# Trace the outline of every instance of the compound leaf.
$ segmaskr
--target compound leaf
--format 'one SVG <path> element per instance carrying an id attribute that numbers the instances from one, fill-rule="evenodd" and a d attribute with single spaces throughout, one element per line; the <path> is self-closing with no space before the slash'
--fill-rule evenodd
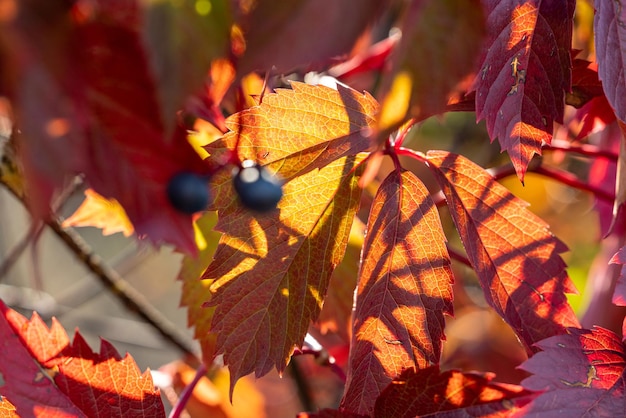
<path id="1" fill-rule="evenodd" d="M 424 368 L 439 362 L 444 328 L 444 314 L 452 314 L 452 271 L 438 212 L 426 188 L 412 172 L 395 170 L 382 183 L 376 196 L 369 217 L 353 318 L 353 335 L 350 354 L 348 378 L 341 408 L 346 411 L 361 414 L 371 414 L 376 398 L 389 383 L 406 368 Z"/>
<path id="2" fill-rule="evenodd" d="M 544 392 L 523 409 L 524 416 L 543 417 L 551 417 L 556 415 L 571 416 L 622 416 L 626 408 L 626 357 L 624 343 L 611 331 L 595 326 L 593 330 L 573 329 L 568 330 L 568 334 L 550 337 L 536 344 L 541 351 L 522 364 L 521 368 L 534 375 L 521 382 L 525 388 Z"/>
<path id="3" fill-rule="evenodd" d="M 480 280 L 487 301 L 516 332 L 528 352 L 533 352 L 532 345 L 543 338 L 565 332 L 565 327 L 578 326 L 578 320 L 567 301 L 565 293 L 576 293 L 575 289 L 565 270 L 565 264 L 559 254 L 566 250 L 566 246 L 549 232 L 547 223 L 526 209 L 527 204 L 513 196 L 507 189 L 498 183 L 484 170 L 464 157 L 443 151 L 430 151 L 426 157 L 448 202 L 452 217 L 466 250 L 469 259 Z"/>
<path id="4" fill-rule="evenodd" d="M 488 0 L 483 2 L 485 9 L 487 25 L 487 38 L 483 52 L 479 71 L 475 80 L 477 120 L 486 119 L 488 132 L 492 140 L 498 138 L 502 148 L 508 152 L 519 178 L 523 180 L 528 163 L 534 154 L 540 154 L 542 142 L 550 143 L 553 131 L 553 121 L 562 122 L 565 94 L 571 90 L 571 60 L 570 51 L 575 0 L 560 2 L 534 0 L 521 2 L 517 0 Z"/>
<path id="5" fill-rule="evenodd" d="M 2 393 L 16 408 L 19 416 L 61 417 L 72 416 L 80 417 L 93 416 L 165 417 L 165 412 L 158 392 L 155 388 L 148 370 L 142 374 L 128 353 L 123 359 L 110 343 L 102 340 L 100 354 L 94 353 L 77 331 L 72 344 L 59 323 L 54 318 L 49 329 L 36 313 L 28 320 L 0 302 L 0 372 L 3 377 Z"/>

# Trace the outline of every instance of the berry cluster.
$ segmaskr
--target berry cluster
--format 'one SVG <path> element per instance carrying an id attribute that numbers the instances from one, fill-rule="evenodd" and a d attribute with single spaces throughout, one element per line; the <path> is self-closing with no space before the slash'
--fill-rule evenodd
<path id="1" fill-rule="evenodd" d="M 250 160 L 246 160 L 239 164 L 233 171 L 232 175 L 234 188 L 239 198 L 240 203 L 246 208 L 259 213 L 266 213 L 276 208 L 283 195 L 282 183 L 277 177 L 270 174 L 267 169 Z M 210 195 L 208 183 L 209 177 L 187 172 L 175 174 L 170 180 L 167 187 L 167 196 L 169 201 L 177 211 L 187 214 L 192 214 L 206 209 L 210 201 Z"/>

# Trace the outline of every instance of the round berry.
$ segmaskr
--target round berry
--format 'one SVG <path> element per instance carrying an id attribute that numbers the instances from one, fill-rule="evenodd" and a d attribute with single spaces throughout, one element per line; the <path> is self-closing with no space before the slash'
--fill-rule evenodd
<path id="1" fill-rule="evenodd" d="M 188 172 L 181 172 L 172 177 L 169 182 L 167 188 L 167 196 L 169 201 L 177 211 L 187 214 L 192 214 L 206 209 L 209 203 L 210 197 L 209 190 L 206 179 L 196 174 Z"/>
<path id="2" fill-rule="evenodd" d="M 276 208 L 283 195 L 282 187 L 282 183 L 279 179 L 272 175 L 263 167 L 250 160 L 243 161 L 240 168 L 234 170 L 233 184 L 241 203 L 247 208 L 261 213 L 268 212 Z"/>

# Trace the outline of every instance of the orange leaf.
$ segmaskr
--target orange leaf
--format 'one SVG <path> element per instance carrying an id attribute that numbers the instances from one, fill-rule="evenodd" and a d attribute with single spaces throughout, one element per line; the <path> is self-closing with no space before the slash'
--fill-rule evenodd
<path id="1" fill-rule="evenodd" d="M 102 234 L 107 236 L 121 231 L 127 237 L 133 234 L 134 229 L 123 208 L 116 199 L 108 199 L 103 197 L 92 189 L 85 189 L 85 199 L 81 205 L 69 218 L 65 219 L 62 225 L 64 227 L 77 227 L 92 226 L 102 229 Z"/>
<path id="2" fill-rule="evenodd" d="M 546 223 L 525 208 L 529 205 L 516 198 L 504 187 L 498 183 L 484 170 L 464 157 L 443 151 L 432 151 L 426 156 L 445 195 L 454 221 L 473 267 L 478 275 L 487 301 L 515 331 L 530 354 L 537 350 L 531 346 L 542 338 L 566 332 L 564 327 L 579 327 L 578 321 L 567 301 L 564 293 L 577 293 L 565 270 L 565 264 L 559 254 L 568 248 L 550 232 Z"/>
<path id="3" fill-rule="evenodd" d="M 351 222 L 359 206 L 361 190 L 357 184 L 362 157 L 344 157 L 320 169 L 295 178 L 284 186 L 284 195 L 277 211 L 265 216 L 256 216 L 240 206 L 223 218 L 220 213 L 217 229 L 224 232 L 213 261 L 202 278 L 214 280 L 210 290 L 214 293 L 208 304 L 215 307 L 212 330 L 217 336 L 217 354 L 222 353 L 231 373 L 233 386 L 238 378 L 254 371 L 257 377 L 264 375 L 274 366 L 282 373 L 295 346 L 302 344 L 310 322 L 318 317 L 331 274 L 343 256 L 348 240 Z"/>
<path id="4" fill-rule="evenodd" d="M 216 250 L 221 234 L 213 230 L 217 220 L 216 212 L 208 212 L 196 221 L 199 232 L 207 244 L 196 257 L 188 256 L 183 259 L 181 268 L 178 274 L 178 280 L 182 281 L 182 292 L 180 305 L 187 307 L 187 313 L 188 325 L 195 327 L 194 335 L 201 345 L 204 363 L 211 364 L 213 356 L 215 343 L 215 335 L 209 333 L 214 309 L 202 306 L 205 302 L 211 298 L 211 292 L 209 288 L 211 281 L 199 279 L 210 263 Z"/>
<path id="5" fill-rule="evenodd" d="M 238 155 L 241 160 L 251 159 L 268 166 L 286 180 L 324 166 L 330 162 L 347 155 L 354 155 L 368 149 L 370 145 L 367 136 L 375 123 L 375 115 L 378 110 L 378 104 L 369 93 L 359 93 L 351 89 L 339 86 L 337 90 L 322 86 L 313 86 L 296 82 L 291 82 L 293 90 L 279 89 L 276 93 L 264 96 L 262 104 L 233 115 L 227 119 L 227 126 L 231 131 L 223 138 L 210 144 L 206 148 L 213 160 L 218 161 L 230 153 L 239 138 Z M 215 193 L 216 206 L 223 208 L 233 197 L 227 193 Z M 222 186 L 216 180 L 215 186 Z"/>
<path id="6" fill-rule="evenodd" d="M 452 314 L 452 284 L 453 278 L 443 232 L 437 210 L 426 188 L 413 173 L 396 171 L 391 173 L 381 185 L 373 203 L 367 227 L 368 231 L 364 245 L 353 323 L 354 331 L 351 348 L 349 373 L 341 409 L 352 413 L 371 414 L 377 397 L 390 382 L 405 369 L 414 367 L 420 369 L 439 362 L 444 328 L 444 313 Z"/>
<path id="7" fill-rule="evenodd" d="M 19 415 L 17 414 L 15 406 L 4 397 L 0 394 L 0 418 L 19 418 Z"/>
<path id="8" fill-rule="evenodd" d="M 375 417 L 385 418 L 422 417 L 479 417 L 502 418 L 509 417 L 532 399 L 535 395 L 518 386 L 491 382 L 493 375 L 482 376 L 477 374 L 454 371 L 439 372 L 439 366 L 434 366 L 420 371 L 407 370 L 385 389 L 376 403 L 376 410 Z"/>
<path id="9" fill-rule="evenodd" d="M 220 213 L 216 230 L 224 233 L 213 261 L 202 278 L 214 281 L 211 287 L 214 294 L 208 304 L 216 308 L 211 331 L 217 334 L 217 353 L 222 354 L 231 372 L 233 386 L 238 378 L 254 371 L 257 376 L 264 375 L 275 365 L 279 371 L 283 370 L 295 345 L 301 345 L 310 322 L 318 317 L 331 274 L 344 255 L 351 224 L 359 204 L 361 191 L 356 183 L 361 171 L 360 164 L 365 157 L 361 152 L 369 147 L 369 142 L 363 133 L 373 125 L 378 103 L 370 96 L 347 88 L 335 90 L 325 87 L 293 83 L 294 90 L 282 90 L 264 97 L 262 104 L 230 117 L 227 122 L 232 132 L 205 147 L 214 161 L 219 161 L 230 153 L 239 137 L 239 158 L 258 161 L 285 179 L 284 196 L 276 211 L 262 216 L 251 213 L 239 204 L 230 174 L 223 171 L 212 177 L 214 208 Z"/>
<path id="10" fill-rule="evenodd" d="M 159 393 L 155 388 L 149 372 L 141 373 L 128 353 L 123 359 L 111 345 L 102 339 L 100 354 L 94 353 L 79 333 L 75 334 L 74 342 L 70 343 L 67 334 L 54 318 L 50 329 L 35 312 L 30 321 L 0 302 L 0 372 L 4 380 L 2 392 L 15 405 L 20 416 L 62 417 L 75 416 L 123 416 L 128 417 L 165 416 Z"/>
<path id="11" fill-rule="evenodd" d="M 327 295 L 317 324 L 323 333 L 332 332 L 338 333 L 344 340 L 347 344 L 349 342 L 351 333 L 351 318 L 353 303 L 353 297 L 357 279 L 360 261 L 360 254 L 363 246 L 365 225 L 357 216 L 354 220 L 350 233 L 348 245 L 344 258 L 334 271 L 331 277 Z"/>

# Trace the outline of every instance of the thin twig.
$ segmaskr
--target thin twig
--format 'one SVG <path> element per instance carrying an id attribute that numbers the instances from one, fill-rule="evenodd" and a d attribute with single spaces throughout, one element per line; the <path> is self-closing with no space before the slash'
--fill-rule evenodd
<path id="1" fill-rule="evenodd" d="M 143 319 L 163 336 L 165 340 L 178 348 L 184 353 L 196 358 L 198 357 L 197 352 L 193 344 L 186 335 L 181 332 L 179 328 L 163 315 L 137 290 L 125 280 L 113 269 L 107 265 L 103 261 L 80 235 L 71 228 L 62 228 L 60 217 L 52 216 L 45 223 L 66 245 L 74 254 L 101 282 L 105 286 L 130 310 L 134 312 Z M 27 208 L 26 200 L 22 196 L 0 177 L 0 182 Z"/>
<path id="2" fill-rule="evenodd" d="M 572 187 L 592 193 L 597 199 L 604 200 L 612 204 L 615 200 L 615 195 L 611 193 L 587 183 L 580 180 L 573 174 L 567 171 L 554 168 L 553 167 L 539 166 L 533 171 L 536 173 L 547 177 Z"/>
<path id="3" fill-rule="evenodd" d="M 22 254 L 33 240 L 39 235 L 43 227 L 42 222 L 32 222 L 26 234 L 18 243 L 14 245 L 10 252 L 0 266 L 0 282 L 4 279 L 9 272 L 14 266 Z"/>
<path id="4" fill-rule="evenodd" d="M 184 410 L 197 384 L 202 377 L 206 375 L 207 371 L 207 366 L 203 363 L 201 363 L 197 370 L 193 380 L 186 386 L 177 401 L 175 405 L 168 418 L 179 418 Z"/>
<path id="5" fill-rule="evenodd" d="M 592 157 L 599 157 L 606 158 L 613 161 L 618 161 L 618 155 L 610 150 L 601 149 L 597 146 L 588 144 L 574 145 L 567 141 L 563 140 L 553 139 L 550 145 L 544 145 L 541 149 L 551 151 L 556 151 L 573 152 L 582 155 Z"/>

